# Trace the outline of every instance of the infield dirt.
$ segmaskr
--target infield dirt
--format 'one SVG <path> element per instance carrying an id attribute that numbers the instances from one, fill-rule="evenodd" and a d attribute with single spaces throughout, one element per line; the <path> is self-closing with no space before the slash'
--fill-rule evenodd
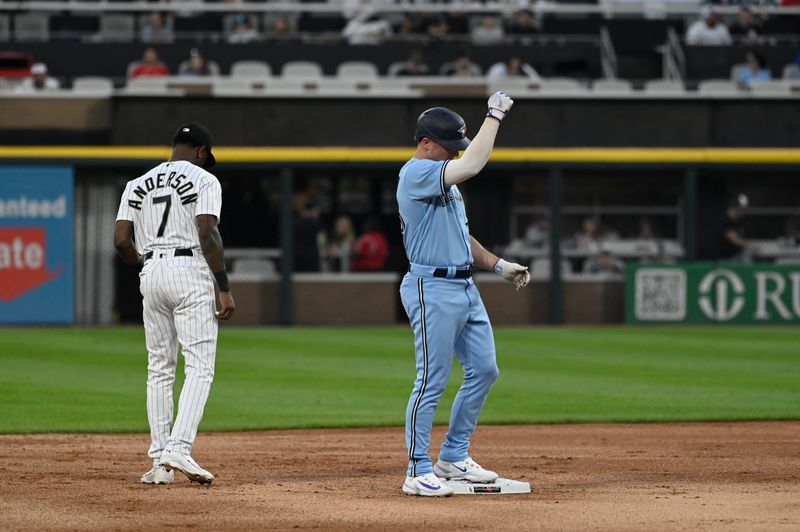
<path id="1" fill-rule="evenodd" d="M 479 427 L 471 453 L 476 460 L 506 477 L 531 482 L 532 495 L 467 495 L 435 500 L 404 496 L 401 491 L 405 462 L 402 429 L 302 430 L 199 434 L 194 458 L 218 476 L 210 487 L 193 484 L 179 473 L 171 486 L 140 485 L 138 477 L 148 469 L 148 435 L 0 435 L 0 513 L 3 529 L 271 529 L 412 530 L 490 529 L 498 531 L 525 530 L 800 530 L 800 422 L 501 426 Z M 438 427 L 433 441 L 440 442 L 445 429 Z"/>

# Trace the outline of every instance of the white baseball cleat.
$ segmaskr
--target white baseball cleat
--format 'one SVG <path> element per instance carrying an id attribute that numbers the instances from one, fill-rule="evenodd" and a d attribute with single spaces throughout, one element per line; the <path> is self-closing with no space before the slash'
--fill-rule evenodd
<path id="1" fill-rule="evenodd" d="M 493 482 L 498 478 L 498 474 L 494 471 L 486 470 L 469 457 L 464 460 L 453 462 L 447 462 L 438 460 L 433 469 L 436 476 L 447 480 L 454 479 L 461 479 L 477 483 L 489 483 Z"/>
<path id="2" fill-rule="evenodd" d="M 162 464 L 154 465 L 147 473 L 145 473 L 140 479 L 142 483 L 151 484 L 171 484 L 174 479 L 174 475 L 172 471 L 166 470 Z"/>
<path id="3" fill-rule="evenodd" d="M 214 479 L 214 475 L 197 464 L 190 455 L 176 452 L 165 451 L 161 453 L 160 461 L 167 470 L 175 469 L 185 474 L 191 480 L 203 484 L 210 484 Z"/>
<path id="4" fill-rule="evenodd" d="M 442 483 L 440 479 L 431 472 L 426 474 L 414 477 L 407 476 L 403 485 L 403 491 L 406 495 L 410 495 L 434 497 L 443 497 L 452 495 L 454 490 Z"/>

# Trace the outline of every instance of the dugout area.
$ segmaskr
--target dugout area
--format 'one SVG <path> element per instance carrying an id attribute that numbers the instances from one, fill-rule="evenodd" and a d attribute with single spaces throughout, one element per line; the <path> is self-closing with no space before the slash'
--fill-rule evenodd
<path id="1" fill-rule="evenodd" d="M 558 246 L 534 252 L 514 245 L 523 238 L 527 227 L 545 213 L 553 213 L 552 243 L 577 230 L 586 216 L 598 216 L 632 246 L 641 220 L 647 217 L 662 248 L 675 251 L 666 259 L 684 261 L 698 257 L 729 195 L 746 192 L 752 204 L 747 221 L 749 236 L 774 250 L 777 234 L 791 240 L 789 223 L 799 215 L 800 190 L 794 176 L 800 166 L 800 157 L 794 148 L 604 148 L 497 148 L 482 180 L 463 184 L 471 230 L 489 249 L 535 268 L 534 261 L 544 255 L 550 265 L 535 274 L 531 289 L 514 295 L 492 275 L 477 277 L 488 308 L 496 325 L 564 323 L 579 324 L 610 324 L 623 322 L 625 285 L 623 276 L 586 277 L 579 274 L 586 257 L 563 254 Z M 406 321 L 396 290 L 406 267 L 394 198 L 397 169 L 411 153 L 408 148 L 221 147 L 215 149 L 221 163 L 217 171 L 224 193 L 222 229 L 229 269 L 235 273 L 238 259 L 267 259 L 274 269 L 266 276 L 232 276 L 241 304 L 236 319 L 239 324 L 258 325 L 387 325 Z M 61 146 L 45 147 L 7 146 L 0 149 L 0 160 L 9 165 L 42 164 L 73 169 L 75 176 L 75 245 L 76 261 L 75 322 L 86 324 L 141 323 L 141 310 L 137 272 L 116 260 L 111 247 L 96 244 L 110 241 L 118 198 L 127 180 L 166 156 L 167 149 L 149 146 Z M 295 274 L 292 266 L 294 204 L 312 189 L 321 207 L 323 225 L 331 226 L 339 212 L 349 212 L 358 225 L 371 217 L 380 221 L 391 247 L 385 272 L 377 275 Z M 361 305 L 342 307 L 339 302 L 360 296 Z M 772 263 L 780 249 L 755 260 Z M 644 252 L 632 249 L 632 258 L 641 260 Z"/>

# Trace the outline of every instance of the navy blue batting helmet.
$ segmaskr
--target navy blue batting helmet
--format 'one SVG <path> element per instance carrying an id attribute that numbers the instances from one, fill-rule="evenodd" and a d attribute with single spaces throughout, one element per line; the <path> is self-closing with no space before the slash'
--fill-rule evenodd
<path id="1" fill-rule="evenodd" d="M 417 121 L 414 139 L 418 142 L 423 138 L 428 138 L 447 149 L 451 151 L 462 151 L 470 144 L 470 139 L 466 137 L 466 125 L 464 119 L 456 113 L 443 107 L 435 107 L 422 112 Z"/>

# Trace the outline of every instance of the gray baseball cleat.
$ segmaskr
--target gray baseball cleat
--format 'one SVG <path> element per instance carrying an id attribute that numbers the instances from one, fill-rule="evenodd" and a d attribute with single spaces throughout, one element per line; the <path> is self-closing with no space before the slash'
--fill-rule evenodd
<path id="1" fill-rule="evenodd" d="M 453 462 L 447 462 L 438 460 L 433 469 L 436 476 L 447 480 L 454 479 L 461 479 L 476 483 L 489 483 L 493 482 L 498 478 L 498 474 L 490 470 L 486 470 L 469 457 L 464 460 Z"/>
<path id="2" fill-rule="evenodd" d="M 168 471 L 162 464 L 156 464 L 146 473 L 140 479 L 142 483 L 159 485 L 162 484 L 171 484 L 174 479 L 174 475 L 172 471 Z"/>
<path id="3" fill-rule="evenodd" d="M 167 470 L 175 469 L 183 473 L 192 481 L 202 484 L 209 484 L 215 479 L 214 475 L 197 464 L 190 455 L 172 451 L 165 451 L 161 454 L 160 461 Z"/>

